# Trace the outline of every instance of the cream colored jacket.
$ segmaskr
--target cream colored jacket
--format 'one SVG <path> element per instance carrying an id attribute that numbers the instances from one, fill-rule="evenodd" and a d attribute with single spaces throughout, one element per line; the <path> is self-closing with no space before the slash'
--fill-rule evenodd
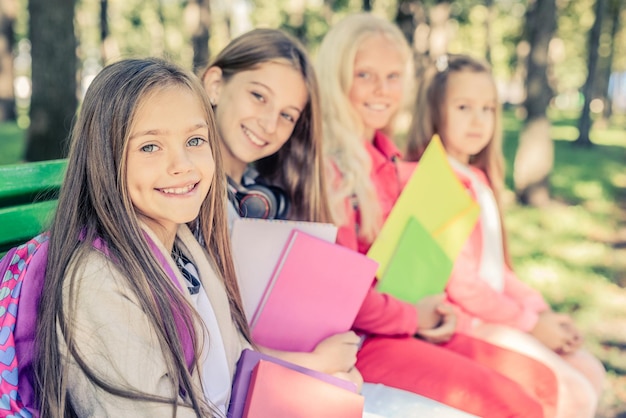
<path id="1" fill-rule="evenodd" d="M 166 374 L 166 365 L 155 332 L 148 324 L 148 320 L 132 291 L 121 281 L 121 275 L 109 258 L 94 249 L 86 258 L 79 260 L 76 293 L 75 317 L 70 320 L 75 329 L 76 344 L 84 360 L 100 375 L 120 387 L 125 387 L 156 395 L 168 397 L 177 391 Z M 68 381 L 70 399 L 77 413 L 82 417 L 172 417 L 172 405 L 135 401 L 110 394 L 91 382 L 71 357 Z M 200 278 L 217 317 L 232 379 L 237 361 L 242 350 L 249 346 L 235 327 L 231 317 L 226 292 L 221 281 L 216 275 L 203 249 L 186 226 L 180 226 L 177 236 L 177 244 L 195 264 L 200 274 Z M 186 289 L 185 281 L 166 250 L 149 228 L 143 227 L 164 254 L 182 287 Z M 195 417 L 193 408 L 179 406 L 176 417 Z M 66 307 L 69 301 L 69 290 L 66 285 L 63 296 Z M 65 340 L 59 342 L 61 353 L 66 353 Z M 196 372 L 195 379 L 199 385 L 200 380 Z"/>

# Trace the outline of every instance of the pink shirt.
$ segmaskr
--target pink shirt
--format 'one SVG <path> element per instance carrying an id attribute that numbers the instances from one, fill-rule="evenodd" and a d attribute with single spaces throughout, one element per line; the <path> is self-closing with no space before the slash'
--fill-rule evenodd
<path id="1" fill-rule="evenodd" d="M 497 323 L 510 326 L 527 332 L 532 330 L 538 319 L 538 314 L 549 308 L 541 294 L 518 279 L 509 266 L 504 263 L 501 274 L 503 286 L 501 290 L 495 289 L 485 278 L 481 277 L 481 262 L 483 255 L 483 231 L 480 218 L 468 240 L 457 258 L 446 290 L 448 295 L 449 301 L 457 307 L 458 320 L 457 327 L 458 332 L 470 331 L 473 324 L 481 322 Z M 457 171 L 457 174 L 472 196 L 476 198 L 477 193 L 476 186 L 470 177 Z M 485 174 L 479 169 L 471 167 L 474 180 L 490 187 Z"/>
<path id="2" fill-rule="evenodd" d="M 371 334 L 404 336 L 416 334 L 417 326 L 417 311 L 413 305 L 386 294 L 380 292 L 375 289 L 376 280 L 374 280 L 357 316 L 353 326 L 355 330 Z M 370 178 L 375 188 L 381 206 L 383 221 L 387 217 L 414 169 L 417 164 L 400 161 L 400 153 L 394 143 L 381 132 L 377 132 L 373 143 L 364 142 L 366 148 L 372 159 L 372 167 Z M 337 243 L 356 250 L 364 254 L 367 252 L 372 243 L 363 241 L 357 234 L 359 219 L 358 209 L 352 206 L 350 199 L 346 199 L 345 205 L 347 217 L 347 221 L 339 227 Z M 341 173 L 337 170 L 333 173 L 335 178 L 340 177 Z M 331 180 L 331 185 L 336 183 Z"/>

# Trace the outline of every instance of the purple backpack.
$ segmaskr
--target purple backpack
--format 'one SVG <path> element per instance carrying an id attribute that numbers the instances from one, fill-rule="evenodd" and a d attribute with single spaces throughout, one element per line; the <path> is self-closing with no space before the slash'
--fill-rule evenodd
<path id="1" fill-rule="evenodd" d="M 0 276 L 2 280 L 0 284 L 0 417 L 13 418 L 35 418 L 39 417 L 34 391 L 33 359 L 35 351 L 36 318 L 44 282 L 47 259 L 49 233 L 46 232 L 21 245 L 10 249 L 0 260 Z M 194 355 L 191 337 L 187 332 L 181 317 L 177 315 L 176 320 L 183 346 L 188 367 L 192 364 Z M 151 249 L 167 273 L 180 289 L 180 285 L 162 254 L 149 236 L 145 235 Z M 103 242 L 97 239 L 93 244 L 94 247 L 108 256 L 108 252 Z M 26 297 L 20 299 L 21 294 Z"/>
<path id="2" fill-rule="evenodd" d="M 39 417 L 35 404 L 32 363 L 34 354 L 37 311 L 44 279 L 47 259 L 48 234 L 44 233 L 17 247 L 12 248 L 0 261 L 0 274 L 2 278 L 0 287 L 0 415 L 6 417 Z M 19 300 L 22 294 L 30 296 Z"/>

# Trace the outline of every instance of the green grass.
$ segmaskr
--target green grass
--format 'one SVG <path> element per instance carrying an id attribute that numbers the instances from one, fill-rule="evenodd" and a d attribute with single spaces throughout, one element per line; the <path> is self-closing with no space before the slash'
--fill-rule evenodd
<path id="1" fill-rule="evenodd" d="M 567 117 L 553 118 L 551 133 L 555 147 L 555 160 L 550 182 L 554 204 L 542 209 L 519 206 L 511 198 L 505 214 L 511 254 L 519 277 L 541 291 L 555 310 L 571 313 L 586 336 L 587 348 L 601 359 L 608 371 L 609 384 L 603 396 L 597 417 L 609 417 L 626 416 L 626 168 L 626 135 L 623 128 L 617 125 L 594 129 L 591 136 L 595 146 L 588 148 L 575 147 L 572 143 L 578 135 L 575 118 Z M 507 184 L 512 185 L 512 163 L 515 153 L 521 123 L 508 113 L 505 121 L 505 156 L 508 163 Z"/>
<path id="2" fill-rule="evenodd" d="M 16 123 L 0 123 L 0 164 L 7 164 L 19 162 L 22 158 L 25 148 L 24 131 L 18 127 Z"/>

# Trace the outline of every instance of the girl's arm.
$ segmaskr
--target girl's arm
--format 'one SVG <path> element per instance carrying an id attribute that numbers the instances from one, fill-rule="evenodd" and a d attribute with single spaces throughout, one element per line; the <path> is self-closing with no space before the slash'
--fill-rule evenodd
<path id="1" fill-rule="evenodd" d="M 491 287 L 481 275 L 480 269 L 483 247 L 483 240 L 480 219 L 455 261 L 454 267 L 446 289 L 450 299 L 461 308 L 461 328 L 467 326 L 468 315 L 480 318 L 486 321 L 511 326 L 526 332 L 530 332 L 538 321 L 539 313 L 549 309 L 540 293 L 519 280 L 511 269 L 504 263 L 502 267 L 502 290 L 498 291 Z M 457 172 L 468 193 L 477 199 L 477 185 L 468 176 Z M 471 169 L 479 184 L 491 187 L 483 171 L 476 168 Z"/>
<path id="2" fill-rule="evenodd" d="M 74 330 L 74 341 L 81 357 L 96 374 L 110 384 L 116 387 L 165 398 L 178 397 L 178 388 L 174 388 L 168 374 L 161 348 L 144 312 L 140 307 L 131 291 L 123 285 L 120 275 L 107 258 L 94 250 L 81 264 L 74 301 L 76 305 L 73 317 L 67 319 Z M 171 417 L 173 408 L 171 404 L 133 400 L 111 394 L 94 384 L 84 373 L 72 357 L 69 372 L 69 392 L 72 403 L 80 415 L 99 416 Z M 178 405 L 177 417 L 195 417 L 196 413 L 190 407 Z M 69 291 L 66 287 L 64 291 L 64 305 L 69 306 Z M 61 343 L 62 351 L 65 344 Z"/>
<path id="3" fill-rule="evenodd" d="M 504 278 L 504 292 L 522 303 L 525 308 L 537 312 L 542 312 L 549 309 L 549 307 L 541 293 L 519 279 L 512 269 L 505 265 Z"/>
<path id="4" fill-rule="evenodd" d="M 296 352 L 277 350 L 262 346 L 258 346 L 259 350 L 264 353 L 281 359 L 297 365 L 328 374 L 341 373 L 345 373 L 351 370 L 354 366 L 356 362 L 356 356 L 360 343 L 360 338 L 353 331 L 333 335 L 320 342 L 312 352 Z"/>
<path id="5" fill-rule="evenodd" d="M 357 392 L 361 392 L 364 381 L 362 376 L 356 367 L 353 367 L 349 372 L 343 372 L 333 373 L 334 376 L 351 382 L 356 385 Z"/>
<path id="6" fill-rule="evenodd" d="M 414 305 L 400 300 L 390 295 L 379 292 L 376 288 L 376 280 L 374 280 L 365 298 L 354 322 L 353 329 L 371 334 L 395 336 L 410 336 L 425 328 L 431 329 L 434 325 L 431 317 L 436 316 L 438 324 L 441 315 L 435 312 L 435 305 L 429 311 L 418 304 Z M 338 230 L 337 243 L 351 249 L 365 254 L 369 247 L 361 242 L 357 234 L 359 220 L 357 212 L 350 199 L 346 198 L 343 202 L 334 202 L 342 207 L 336 208 L 335 212 L 343 213 L 343 218 L 339 220 L 341 224 Z M 398 180 L 403 188 L 416 166 L 416 163 L 409 163 L 398 160 L 394 166 Z M 336 189 L 340 181 L 341 174 L 337 167 L 330 163 L 327 178 L 330 185 Z"/>
<path id="7" fill-rule="evenodd" d="M 374 280 L 366 295 L 353 325 L 353 329 L 372 334 L 405 336 L 414 335 L 418 329 L 418 312 L 415 306 L 391 296 L 380 292 L 375 287 L 378 281 Z M 345 199 L 344 204 L 345 218 L 338 230 L 337 243 L 351 249 L 362 253 L 366 252 L 367 248 L 360 248 L 357 233 L 357 213 L 349 199 Z"/>
<path id="8" fill-rule="evenodd" d="M 539 313 L 549 308 L 540 295 L 518 280 L 510 270 L 505 272 L 504 279 L 504 287 L 502 292 L 495 290 L 480 276 L 480 260 L 481 254 L 480 235 L 480 227 L 477 225 L 455 262 L 454 268 L 446 289 L 450 300 L 462 309 L 461 316 L 465 313 L 482 319 L 486 321 L 511 326 L 527 332 L 531 331 L 538 319 Z"/>
<path id="9" fill-rule="evenodd" d="M 370 334 L 386 335 L 391 336 L 410 336 L 415 334 L 418 330 L 418 311 L 415 306 L 407 302 L 402 301 L 390 295 L 380 292 L 375 288 L 376 280 L 368 291 L 353 324 L 353 329 Z"/>

